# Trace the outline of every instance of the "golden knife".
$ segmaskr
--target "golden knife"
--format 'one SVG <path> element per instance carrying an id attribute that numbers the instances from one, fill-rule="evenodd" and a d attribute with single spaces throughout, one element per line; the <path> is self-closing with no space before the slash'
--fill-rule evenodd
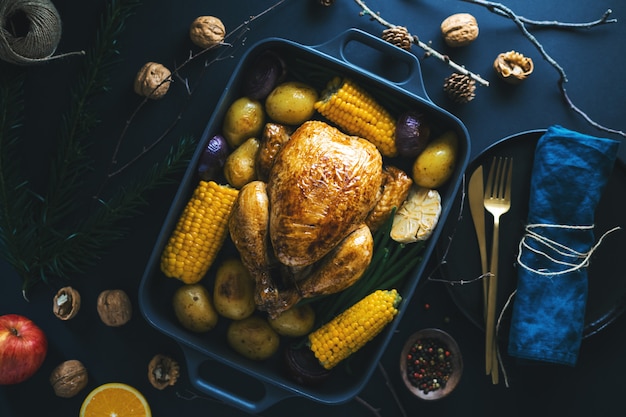
<path id="1" fill-rule="evenodd" d="M 486 276 L 489 271 L 488 266 L 485 223 L 483 166 L 479 165 L 471 175 L 468 187 L 468 194 L 470 211 L 475 229 L 480 253 L 483 292 L 483 313 L 486 322 L 488 285 L 489 281 Z M 497 383 L 498 379 L 498 365 L 496 355 L 486 362 L 486 374 L 492 374 L 492 382 Z"/>
<path id="2" fill-rule="evenodd" d="M 472 218 L 477 237 L 479 247 L 481 263 L 481 273 L 484 275 L 488 273 L 488 266 L 486 242 L 485 217 L 484 207 L 483 203 L 484 195 L 483 189 L 484 185 L 483 174 L 483 168 L 481 164 L 471 175 L 468 187 L 468 191 L 469 205 Z M 484 300 L 486 300 L 488 279 L 483 279 L 483 292 Z"/>
<path id="3" fill-rule="evenodd" d="M 489 271 L 487 260 L 487 241 L 485 227 L 485 208 L 483 204 L 484 193 L 483 190 L 483 166 L 479 165 L 473 172 L 468 185 L 468 194 L 470 211 L 476 232 L 476 237 L 478 241 L 478 249 L 480 252 L 480 264 L 482 276 Z M 483 316 L 487 311 L 486 306 L 489 280 L 484 278 L 483 279 Z"/>

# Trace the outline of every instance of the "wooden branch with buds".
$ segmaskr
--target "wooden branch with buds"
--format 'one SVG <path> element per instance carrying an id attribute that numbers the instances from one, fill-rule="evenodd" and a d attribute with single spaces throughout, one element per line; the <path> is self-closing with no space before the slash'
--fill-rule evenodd
<path id="1" fill-rule="evenodd" d="M 424 50 L 427 56 L 431 56 L 445 63 L 454 69 L 458 73 L 467 76 L 484 86 L 489 86 L 489 81 L 485 80 L 479 75 L 468 70 L 463 66 L 458 64 L 452 60 L 446 55 L 440 53 L 429 45 L 421 41 L 418 36 L 411 34 L 410 35 L 412 43 Z M 372 20 L 376 21 L 382 25 L 390 29 L 397 27 L 397 25 L 392 24 L 370 9 L 363 0 L 354 0 L 362 10 L 361 15 L 366 16 L 370 16 Z"/>
<path id="2" fill-rule="evenodd" d="M 588 123 L 599 130 L 626 137 L 626 132 L 610 128 L 597 123 L 573 103 L 566 90 L 565 85 L 568 81 L 565 70 L 546 51 L 543 46 L 532 34 L 525 25 L 549 27 L 554 27 L 564 29 L 569 29 L 590 28 L 596 26 L 605 24 L 616 23 L 617 19 L 608 19 L 613 10 L 610 9 L 605 12 L 601 18 L 594 21 L 583 23 L 567 23 L 555 21 L 542 21 L 530 20 L 523 17 L 519 16 L 510 9 L 502 4 L 484 0 L 461 0 L 463 1 L 485 7 L 490 11 L 496 14 L 509 18 L 515 23 L 522 33 L 536 48 L 544 59 L 558 72 L 559 76 L 558 86 L 565 101 L 571 110 L 577 113 Z"/>

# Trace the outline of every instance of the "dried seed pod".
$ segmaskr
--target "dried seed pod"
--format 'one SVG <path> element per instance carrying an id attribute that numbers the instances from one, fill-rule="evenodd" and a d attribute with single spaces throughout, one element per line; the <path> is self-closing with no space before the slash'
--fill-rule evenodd
<path id="1" fill-rule="evenodd" d="M 148 366 L 148 378 L 151 384 L 157 389 L 162 390 L 168 386 L 172 386 L 176 383 L 179 376 L 179 365 L 175 360 L 168 356 L 162 354 L 158 354 L 153 357 Z"/>
<path id="2" fill-rule="evenodd" d="M 505 81 L 512 84 L 519 84 L 529 76 L 533 71 L 534 67 L 533 60 L 515 51 L 510 51 L 508 52 L 499 54 L 494 61 L 493 66 L 497 74 Z"/>
<path id="3" fill-rule="evenodd" d="M 100 293 L 97 302 L 97 310 L 100 317 L 104 324 L 113 327 L 118 327 L 127 323 L 132 316 L 132 305 L 128 296 L 123 290 L 115 289 L 117 290 L 106 290 Z"/>
<path id="4" fill-rule="evenodd" d="M 200 16 L 195 19 L 190 26 L 189 35 L 192 42 L 196 45 L 204 49 L 208 48 L 214 45 L 221 43 L 224 39 L 226 32 L 225 26 L 219 18 L 212 16 Z"/>
<path id="5" fill-rule="evenodd" d="M 74 396 L 87 386 L 88 380 L 88 374 L 86 369 L 80 361 L 76 360 L 68 360 L 57 366 L 51 373 L 49 380 L 57 396 L 65 398 L 70 398 Z"/>
<path id="6" fill-rule="evenodd" d="M 76 316 L 81 307 L 81 298 L 79 292 L 69 286 L 60 289 L 53 298 L 53 312 L 55 316 L 62 320 L 68 320 Z"/>
<path id="7" fill-rule="evenodd" d="M 476 19 L 471 14 L 465 13 L 457 13 L 446 18 L 441 24 L 441 32 L 447 45 L 451 47 L 458 47 L 467 45 L 472 42 L 478 37 L 479 31 L 478 25 Z"/>
<path id="8" fill-rule="evenodd" d="M 412 45 L 412 37 L 408 31 L 406 27 L 396 26 L 392 28 L 385 29 L 382 34 L 382 39 L 399 47 L 406 50 L 410 50 Z"/>
<path id="9" fill-rule="evenodd" d="M 167 93 L 171 80 L 171 71 L 161 64 L 153 62 L 148 62 L 140 69 L 136 76 L 134 83 L 134 91 L 139 95 L 153 99 L 160 99 Z"/>

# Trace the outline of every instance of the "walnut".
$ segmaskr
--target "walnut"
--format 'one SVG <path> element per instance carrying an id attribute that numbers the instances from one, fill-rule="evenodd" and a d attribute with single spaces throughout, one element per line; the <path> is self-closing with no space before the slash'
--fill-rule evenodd
<path id="1" fill-rule="evenodd" d="M 113 327 L 118 327 L 123 325 L 129 321 L 132 315 L 132 305 L 128 296 L 123 290 L 116 289 L 114 290 L 106 290 L 101 292 L 97 300 L 97 311 L 102 321 L 107 325 Z"/>
<path id="2" fill-rule="evenodd" d="M 88 380 L 88 374 L 86 369 L 80 361 L 76 360 L 69 360 L 60 364 L 52 371 L 49 380 L 57 396 L 65 398 L 70 398 L 74 396 L 87 386 Z"/>
<path id="3" fill-rule="evenodd" d="M 198 46 L 205 49 L 217 44 L 221 43 L 224 39 L 226 32 L 225 27 L 219 18 L 212 16 L 200 16 L 195 19 L 190 26 L 189 35 L 192 42 Z"/>
<path id="4" fill-rule="evenodd" d="M 167 93 L 171 80 L 171 71 L 161 64 L 153 62 L 148 62 L 140 69 L 136 76 L 134 83 L 134 91 L 139 95 L 153 99 L 160 99 Z"/>
<path id="5" fill-rule="evenodd" d="M 68 320 L 76 316 L 81 306 L 81 298 L 79 292 L 69 286 L 60 289 L 53 298 L 53 312 L 55 316 L 62 320 Z"/>
<path id="6" fill-rule="evenodd" d="M 441 32 L 447 45 L 451 47 L 458 47 L 467 45 L 472 42 L 478 37 L 479 31 L 478 25 L 476 19 L 471 14 L 465 13 L 457 13 L 446 18 L 441 24 Z"/>
<path id="7" fill-rule="evenodd" d="M 493 65 L 494 69 L 500 77 L 503 80 L 511 84 L 519 84 L 529 76 L 533 71 L 534 67 L 533 60 L 515 51 L 510 51 L 508 52 L 499 54 L 494 61 Z"/>
<path id="8" fill-rule="evenodd" d="M 153 357 L 148 366 L 148 378 L 151 384 L 157 389 L 162 390 L 168 386 L 172 386 L 176 383 L 179 376 L 179 366 L 177 362 L 168 356 L 160 354 L 158 354 Z"/>

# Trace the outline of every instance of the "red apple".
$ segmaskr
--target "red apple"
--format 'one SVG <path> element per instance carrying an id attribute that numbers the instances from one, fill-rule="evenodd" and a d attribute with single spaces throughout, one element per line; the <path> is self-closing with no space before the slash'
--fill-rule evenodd
<path id="1" fill-rule="evenodd" d="M 47 339 L 44 333 L 36 324 L 26 317 L 14 314 L 0 316 L 0 385 L 5 385 L 21 383 L 31 377 L 41 366 L 46 356 L 48 344 Z"/>

